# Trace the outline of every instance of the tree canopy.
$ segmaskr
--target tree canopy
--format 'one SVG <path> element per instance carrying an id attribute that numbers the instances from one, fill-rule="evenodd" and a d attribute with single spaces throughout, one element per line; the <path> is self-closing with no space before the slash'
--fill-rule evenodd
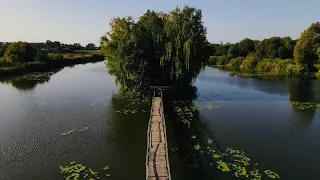
<path id="1" fill-rule="evenodd" d="M 105 54 L 108 68 L 111 74 L 115 76 L 117 82 L 124 86 L 139 86 L 156 84 L 157 85 L 177 85 L 188 84 L 194 80 L 197 76 L 204 64 L 207 56 L 206 52 L 206 48 L 208 44 L 206 38 L 206 28 L 203 26 L 201 10 L 191 7 L 185 6 L 182 8 L 176 8 L 168 13 L 151 11 L 149 10 L 135 22 L 131 16 L 114 18 L 110 24 L 111 30 L 105 36 L 101 37 L 101 48 Z"/>
<path id="2" fill-rule="evenodd" d="M 98 48 L 94 45 L 96 44 L 90 43 L 86 45 L 86 49 L 89 50 L 95 50 Z"/>
<path id="3" fill-rule="evenodd" d="M 6 62 L 10 64 L 22 64 L 24 63 L 33 61 L 33 58 L 36 52 L 33 47 L 29 44 L 28 43 L 19 41 L 11 44 L 10 45 L 6 50 L 4 56 Z"/>
<path id="4" fill-rule="evenodd" d="M 320 22 L 316 22 L 316 23 L 311 24 L 307 29 L 303 31 L 299 39 L 298 40 L 296 45 L 294 49 L 294 59 L 297 64 L 304 65 L 304 66 L 311 67 L 316 60 L 318 59 L 317 52 L 317 51 L 320 46 Z"/>

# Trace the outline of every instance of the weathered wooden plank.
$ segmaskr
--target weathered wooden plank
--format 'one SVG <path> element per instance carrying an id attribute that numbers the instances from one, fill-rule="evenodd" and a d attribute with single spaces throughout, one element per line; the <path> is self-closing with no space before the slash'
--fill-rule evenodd
<path id="1" fill-rule="evenodd" d="M 171 180 L 170 174 L 170 170 L 168 166 L 167 144 L 165 143 L 167 142 L 165 133 L 163 113 L 162 111 L 163 107 L 162 102 L 162 97 L 154 97 L 152 104 L 152 108 L 148 130 L 149 130 L 148 134 L 148 138 L 149 144 L 148 142 L 147 163 L 147 175 L 146 179 L 151 180 Z"/>

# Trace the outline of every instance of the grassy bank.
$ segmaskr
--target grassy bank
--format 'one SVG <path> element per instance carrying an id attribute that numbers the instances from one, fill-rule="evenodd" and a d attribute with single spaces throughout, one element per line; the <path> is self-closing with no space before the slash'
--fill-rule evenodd
<path id="1" fill-rule="evenodd" d="M 80 51 L 82 52 L 78 52 L 70 54 L 50 53 L 47 60 L 43 62 L 29 62 L 21 65 L 15 66 L 11 66 L 7 65 L 2 57 L 0 57 L 0 76 L 8 76 L 28 73 L 31 72 L 41 72 L 72 65 L 79 64 L 85 64 L 85 63 L 102 61 L 104 60 L 104 56 L 98 51 L 93 51 L 95 52 L 85 51 L 87 52 Z"/>

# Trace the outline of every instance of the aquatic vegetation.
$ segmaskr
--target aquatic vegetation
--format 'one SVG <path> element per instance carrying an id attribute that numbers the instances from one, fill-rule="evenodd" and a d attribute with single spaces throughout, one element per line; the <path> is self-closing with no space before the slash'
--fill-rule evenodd
<path id="1" fill-rule="evenodd" d="M 181 121 L 185 124 L 188 124 L 190 127 L 190 122 L 188 121 L 191 121 L 195 115 L 196 111 L 197 111 L 197 107 L 193 104 L 187 101 L 173 101 L 173 105 L 176 107 L 174 109 L 177 114 L 177 115 Z"/>
<path id="2" fill-rule="evenodd" d="M 208 110 L 212 110 L 215 106 L 210 104 L 208 104 L 207 107 Z"/>
<path id="3" fill-rule="evenodd" d="M 117 113 L 128 114 L 135 114 L 139 112 L 138 110 L 123 109 L 122 111 L 118 110 L 116 111 Z M 143 113 L 148 111 L 144 110 L 141 110 L 140 112 L 144 112 Z"/>
<path id="4" fill-rule="evenodd" d="M 265 170 L 263 175 L 262 171 L 260 171 L 258 167 L 260 167 L 258 163 L 251 163 L 251 158 L 249 158 L 243 150 L 239 150 L 231 148 L 228 148 L 224 151 L 220 151 L 211 147 L 212 141 L 210 138 L 207 143 L 198 143 L 194 146 L 194 150 L 199 152 L 200 148 L 202 152 L 203 151 L 206 151 L 203 153 L 207 154 L 212 157 L 215 162 L 216 166 L 214 166 L 214 164 L 210 162 L 209 166 L 215 167 L 219 170 L 223 172 L 231 173 L 235 178 L 244 179 L 260 180 L 263 178 L 279 179 L 280 177 L 278 174 L 270 170 Z M 202 148 L 200 144 L 206 144 L 207 148 Z"/>
<path id="5" fill-rule="evenodd" d="M 198 144 L 194 145 L 194 147 L 195 150 L 200 150 L 201 148 L 202 147 Z"/>
<path id="6" fill-rule="evenodd" d="M 217 168 L 224 172 L 229 172 L 230 170 L 227 164 L 224 162 L 220 160 L 218 161 L 217 162 Z"/>
<path id="7" fill-rule="evenodd" d="M 196 139 L 196 135 L 194 135 L 190 138 L 192 139 Z"/>
<path id="8" fill-rule="evenodd" d="M 67 180 L 74 179 L 72 180 L 84 179 L 93 180 L 100 179 L 98 172 L 95 171 L 91 168 L 89 168 L 81 164 L 77 163 L 74 161 L 64 166 L 59 166 L 60 172 L 66 176 L 63 177 Z M 110 167 L 106 166 L 103 169 L 106 171 L 110 169 L 108 168 Z M 108 173 L 105 175 L 108 177 L 112 176 Z"/>
<path id="9" fill-rule="evenodd" d="M 266 170 L 264 171 L 265 173 L 268 177 L 273 179 L 280 178 L 280 176 L 276 173 L 270 170 Z"/>
<path id="10" fill-rule="evenodd" d="M 212 111 L 210 110 L 215 110 L 221 107 L 219 104 L 220 103 L 226 102 L 224 101 L 216 101 L 214 102 L 207 102 L 209 103 L 202 102 L 198 102 L 197 105 L 199 108 L 197 109 L 202 110 L 207 110 Z"/>
<path id="11" fill-rule="evenodd" d="M 84 127 L 82 128 L 70 130 L 66 132 L 64 132 L 60 135 L 63 136 L 69 135 L 78 131 L 80 132 L 88 130 L 88 127 Z"/>
<path id="12" fill-rule="evenodd" d="M 262 174 L 258 172 L 260 171 L 257 169 L 255 169 L 249 172 L 251 173 L 248 174 L 251 174 L 249 175 L 253 177 L 253 180 L 261 180 Z"/>
<path id="13" fill-rule="evenodd" d="M 278 103 L 283 104 L 289 104 L 295 106 L 297 109 L 302 110 L 309 109 L 320 108 L 320 103 L 312 102 L 299 102 L 295 101 L 289 102 L 283 102 L 281 101 Z"/>
<path id="14" fill-rule="evenodd" d="M 293 101 L 289 104 L 294 105 L 297 107 L 297 108 L 301 110 L 313 108 L 318 108 L 320 107 L 320 103 L 310 102 L 299 102 Z"/>

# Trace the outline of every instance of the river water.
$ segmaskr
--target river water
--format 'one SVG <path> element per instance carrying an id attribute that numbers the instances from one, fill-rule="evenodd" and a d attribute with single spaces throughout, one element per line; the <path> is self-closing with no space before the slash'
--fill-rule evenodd
<path id="1" fill-rule="evenodd" d="M 145 179 L 146 130 L 149 117 L 150 102 L 132 103 L 131 110 L 127 112 L 128 104 L 119 98 L 115 98 L 118 90 L 113 77 L 109 75 L 104 63 L 100 62 L 92 64 L 79 65 L 45 73 L 34 73 L 20 77 L 11 77 L 0 80 L 0 179 L 8 180 L 63 179 L 66 175 L 60 172 L 59 166 L 65 166 L 74 161 L 96 171 L 101 179 L 117 179 L 121 180 L 132 179 Z M 245 151 L 247 155 L 253 162 L 257 162 L 265 169 L 269 169 L 278 173 L 282 179 L 297 180 L 303 179 L 314 180 L 320 179 L 319 171 L 320 155 L 320 119 L 317 102 L 320 102 L 320 80 L 240 78 L 207 66 L 200 74 L 194 84 L 196 90 L 188 97 L 197 108 L 197 116 L 192 120 L 191 125 L 185 124 L 171 116 L 170 105 L 165 106 L 167 122 L 171 172 L 173 179 L 232 179 L 232 175 L 215 169 L 207 156 L 188 154 L 188 146 L 193 146 L 194 138 L 189 138 L 194 135 L 198 139 L 210 137 L 220 149 L 234 148 Z M 299 103 L 300 102 L 313 102 L 312 106 Z M 198 166 L 193 166 L 190 159 Z"/>

